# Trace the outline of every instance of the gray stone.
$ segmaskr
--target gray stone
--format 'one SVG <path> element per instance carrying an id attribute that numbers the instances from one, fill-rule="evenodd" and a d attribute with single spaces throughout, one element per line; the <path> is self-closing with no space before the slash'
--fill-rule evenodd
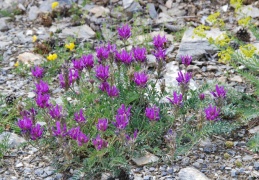
<path id="1" fill-rule="evenodd" d="M 7 24 L 8 24 L 8 20 L 10 20 L 10 18 L 6 17 L 2 18 L 0 18 L 0 31 L 7 31 L 9 28 Z"/>
<path id="2" fill-rule="evenodd" d="M 172 22 L 176 22 L 177 21 L 176 18 L 174 18 L 163 12 L 159 13 L 159 14 L 155 22 L 155 24 L 162 24 Z"/>
<path id="3" fill-rule="evenodd" d="M 149 176 L 144 176 L 144 178 L 142 179 L 146 180 L 150 180 L 152 178 Z"/>
<path id="4" fill-rule="evenodd" d="M 8 144 L 10 148 L 13 148 L 18 146 L 22 143 L 26 142 L 26 140 L 22 137 L 21 137 L 16 134 L 8 132 L 3 132 L 0 136 L 0 142 L 4 142 L 3 141 L 6 137 L 10 137 L 8 139 Z"/>
<path id="5" fill-rule="evenodd" d="M 158 157 L 150 153 L 148 153 L 144 156 L 139 158 L 134 158 L 132 159 L 134 162 L 135 163 L 139 166 L 142 166 L 153 162 L 157 162 L 159 159 Z"/>
<path id="6" fill-rule="evenodd" d="M 153 55 L 148 55 L 146 56 L 147 58 L 147 66 L 150 67 L 156 67 L 157 62 L 156 61 L 156 57 Z"/>
<path id="7" fill-rule="evenodd" d="M 42 176 L 40 177 L 44 176 L 44 172 L 43 168 L 38 168 L 40 169 L 37 169 L 34 171 L 35 175 L 40 176 Z"/>
<path id="8" fill-rule="evenodd" d="M 39 12 L 40 12 L 38 7 L 37 6 L 33 6 L 31 7 L 30 8 L 28 14 L 28 19 L 31 20 L 35 20 L 38 16 Z"/>
<path id="9" fill-rule="evenodd" d="M 147 6 L 149 13 L 150 17 L 153 19 L 157 18 L 158 15 L 156 9 L 155 10 L 155 5 L 152 3 L 148 3 Z"/>
<path id="10" fill-rule="evenodd" d="M 154 167 L 150 167 L 149 170 L 151 172 L 155 171 L 155 168 Z"/>
<path id="11" fill-rule="evenodd" d="M 190 167 L 186 167 L 186 168 L 181 169 L 179 173 L 179 180 L 209 180 L 205 175 L 198 170 L 194 168 Z"/>
<path id="12" fill-rule="evenodd" d="M 171 8 L 171 9 L 167 11 L 168 15 L 172 16 L 173 18 L 174 16 L 177 17 L 186 15 L 186 11 L 185 10 L 181 10 L 177 7 L 173 7 L 175 8 Z"/>
<path id="13" fill-rule="evenodd" d="M 126 9 L 131 6 L 131 4 L 135 1 L 133 0 L 123 0 L 123 5 L 124 9 Z"/>
<path id="14" fill-rule="evenodd" d="M 250 161 L 254 158 L 253 157 L 249 155 L 245 155 L 242 159 L 244 161 Z"/>
<path id="15" fill-rule="evenodd" d="M 243 82 L 241 76 L 237 75 L 234 76 L 229 78 L 230 81 L 235 82 L 239 82 L 239 83 Z"/>
<path id="16" fill-rule="evenodd" d="M 132 12 L 131 13 L 142 11 L 142 8 L 138 2 L 135 1 L 132 3 L 131 4 L 128 8 L 124 9 L 128 12 Z"/>
<path id="17" fill-rule="evenodd" d="M 253 134 L 258 133 L 259 133 L 259 126 L 257 126 L 249 130 L 249 133 Z"/>
<path id="18" fill-rule="evenodd" d="M 189 165 L 190 159 L 189 157 L 184 157 L 182 160 L 182 165 L 186 166 Z"/>
<path id="19" fill-rule="evenodd" d="M 231 172 L 231 176 L 234 177 L 236 176 L 236 170 L 232 169 Z"/>
<path id="20" fill-rule="evenodd" d="M 192 164 L 195 168 L 199 169 L 201 166 L 199 162 L 196 162 Z"/>
<path id="21" fill-rule="evenodd" d="M 245 17 L 251 16 L 249 17 L 255 18 L 259 17 L 259 9 L 253 6 L 253 5 L 250 5 L 246 6 L 241 6 L 239 13 L 239 18 L 245 15 Z"/>
<path id="22" fill-rule="evenodd" d="M 83 26 L 69 27 L 62 30 L 62 33 L 59 34 L 59 37 L 62 38 L 67 38 L 67 36 L 74 36 L 78 38 L 87 39 L 94 38 L 95 36 L 95 32 L 87 25 L 81 25 Z"/>

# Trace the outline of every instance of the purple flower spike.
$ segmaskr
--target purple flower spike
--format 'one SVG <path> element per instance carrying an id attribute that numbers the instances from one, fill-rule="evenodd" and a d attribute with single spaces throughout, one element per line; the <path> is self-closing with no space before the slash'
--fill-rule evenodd
<path id="1" fill-rule="evenodd" d="M 97 137 L 96 138 L 92 140 L 93 145 L 95 146 L 96 150 L 100 150 L 107 147 L 108 143 L 99 136 L 101 135 L 97 135 Z"/>
<path id="2" fill-rule="evenodd" d="M 117 111 L 117 115 L 126 115 L 124 116 L 130 117 L 131 113 L 130 115 L 131 106 L 127 108 L 126 107 L 123 103 L 121 106 Z"/>
<path id="3" fill-rule="evenodd" d="M 66 136 L 68 132 L 67 131 L 66 123 L 65 123 L 62 125 L 60 121 L 57 121 L 56 124 L 56 128 L 52 127 L 53 136 L 58 136 L 65 137 Z"/>
<path id="4" fill-rule="evenodd" d="M 94 66 L 94 58 L 92 54 L 88 54 L 90 55 L 83 55 L 81 58 L 82 62 L 83 60 L 84 67 L 88 68 L 89 69 L 93 68 Z"/>
<path id="5" fill-rule="evenodd" d="M 131 35 L 131 31 L 130 27 L 126 24 L 124 25 L 116 30 L 118 30 L 119 39 L 124 40 L 128 39 Z"/>
<path id="6" fill-rule="evenodd" d="M 100 46 L 102 47 L 97 47 L 96 50 L 97 57 L 98 59 L 99 64 L 100 63 L 104 60 L 108 59 L 110 52 L 105 46 Z"/>
<path id="7" fill-rule="evenodd" d="M 77 69 L 69 69 L 69 85 L 73 84 L 79 77 L 79 74 Z"/>
<path id="8" fill-rule="evenodd" d="M 128 117 L 125 115 L 116 115 L 116 122 L 112 122 L 112 123 L 118 130 L 122 130 L 126 128 L 129 122 L 129 117 Z"/>
<path id="9" fill-rule="evenodd" d="M 134 144 L 135 140 L 136 141 L 138 135 L 138 131 L 137 128 L 134 132 L 133 137 L 129 136 L 131 135 L 125 134 L 125 138 L 126 138 L 128 144 Z"/>
<path id="10" fill-rule="evenodd" d="M 153 43 L 156 49 L 162 48 L 162 50 L 164 46 L 167 41 L 166 37 L 164 36 L 163 36 L 158 35 L 153 38 Z"/>
<path id="11" fill-rule="evenodd" d="M 108 96 L 113 98 L 114 97 L 120 96 L 119 95 L 119 91 L 115 85 L 113 86 L 108 86 L 107 90 L 106 88 Z"/>
<path id="12" fill-rule="evenodd" d="M 49 107 L 49 101 L 48 103 L 50 96 L 47 94 L 41 94 L 39 93 L 36 98 L 36 101 L 37 105 L 41 108 L 45 108 Z"/>
<path id="13" fill-rule="evenodd" d="M 211 92 L 212 95 L 216 98 L 225 98 L 226 96 L 226 92 L 224 88 L 224 86 L 218 87 L 220 86 L 216 85 L 215 92 Z"/>
<path id="14" fill-rule="evenodd" d="M 166 54 L 164 49 L 160 48 L 156 49 L 153 53 L 153 54 L 156 58 L 157 61 L 164 61 L 166 57 Z"/>
<path id="15" fill-rule="evenodd" d="M 151 121 L 158 121 L 160 118 L 159 113 L 160 109 L 154 105 L 154 106 L 150 108 L 146 108 L 145 113 L 146 117 Z"/>
<path id="16" fill-rule="evenodd" d="M 124 48 L 120 53 L 118 52 L 117 51 L 116 56 L 117 62 L 118 60 L 127 65 L 130 65 L 133 60 L 132 52 L 130 52 L 128 53 Z"/>
<path id="17" fill-rule="evenodd" d="M 20 112 L 20 115 L 24 118 L 31 118 L 33 120 L 37 114 L 37 110 L 36 112 L 35 108 L 30 108 L 29 110 L 25 110 Z"/>
<path id="18" fill-rule="evenodd" d="M 47 83 L 41 80 L 40 81 L 38 84 L 35 84 L 36 88 L 35 92 L 38 94 L 44 94 L 49 92 L 49 87 Z"/>
<path id="19" fill-rule="evenodd" d="M 77 137 L 78 146 L 82 146 L 83 142 L 84 144 L 88 143 L 89 139 L 90 140 L 88 136 L 86 136 L 83 132 L 79 131 Z"/>
<path id="20" fill-rule="evenodd" d="M 175 90 L 173 93 L 173 99 L 167 97 L 168 100 L 174 105 L 178 106 L 182 105 L 182 98 L 183 98 L 182 94 L 179 94 L 179 96 Z"/>
<path id="21" fill-rule="evenodd" d="M 36 78 L 43 78 L 43 75 L 44 69 L 38 66 L 35 66 L 35 67 L 31 69 L 32 75 Z"/>
<path id="22" fill-rule="evenodd" d="M 81 108 L 79 112 L 74 114 L 74 119 L 79 123 L 85 123 L 86 122 L 86 118 L 84 116 L 83 111 Z"/>
<path id="23" fill-rule="evenodd" d="M 144 73 L 136 73 L 138 72 L 134 73 L 134 77 L 133 81 L 137 84 L 136 85 L 142 88 L 144 88 L 146 86 L 148 79 L 148 75 L 143 72 Z"/>
<path id="24" fill-rule="evenodd" d="M 57 106 L 59 105 L 53 106 L 52 104 L 49 108 L 49 113 L 52 118 L 58 120 L 62 117 L 62 106 Z"/>
<path id="25" fill-rule="evenodd" d="M 202 102 L 205 98 L 205 94 L 203 93 L 202 93 L 200 95 L 199 93 L 199 98 Z"/>
<path id="26" fill-rule="evenodd" d="M 179 73 L 178 71 L 178 77 L 175 79 L 177 80 L 179 85 L 184 84 L 182 85 L 187 85 L 189 83 L 192 76 L 190 72 L 189 74 L 188 72 L 184 74 L 180 71 Z"/>
<path id="27" fill-rule="evenodd" d="M 24 117 L 24 119 L 18 120 L 18 123 L 17 124 L 22 131 L 25 132 L 31 129 L 33 124 L 32 120 L 30 118 Z"/>
<path id="28" fill-rule="evenodd" d="M 65 78 L 64 78 L 63 74 L 59 74 L 59 79 L 61 88 L 65 88 L 66 86 Z"/>
<path id="29" fill-rule="evenodd" d="M 99 87 L 100 90 L 104 92 L 106 92 L 109 88 L 110 86 L 108 82 L 102 82 Z"/>
<path id="30" fill-rule="evenodd" d="M 100 80 L 104 82 L 108 79 L 109 75 L 109 66 L 103 66 L 101 63 L 98 67 L 97 65 L 96 72 L 96 77 Z"/>
<path id="31" fill-rule="evenodd" d="M 215 105 L 214 107 L 211 105 L 209 105 L 209 107 L 204 109 L 204 110 L 206 117 L 207 120 L 210 121 L 218 120 L 219 112 L 220 114 L 220 109 L 218 109 Z"/>
<path id="32" fill-rule="evenodd" d="M 75 128 L 71 128 L 68 133 L 71 138 L 75 140 L 77 140 L 78 136 L 81 131 L 80 132 L 80 127 L 73 127 Z"/>
<path id="33" fill-rule="evenodd" d="M 72 60 L 73 65 L 74 69 L 76 69 L 80 71 L 82 71 L 84 67 L 84 63 L 83 60 L 79 59 L 80 60 Z"/>
<path id="34" fill-rule="evenodd" d="M 108 119 L 104 118 L 100 119 L 99 118 L 97 125 L 96 124 L 97 130 L 105 132 L 107 130 L 108 126 Z"/>
<path id="35" fill-rule="evenodd" d="M 108 41 L 107 48 L 111 55 L 112 54 L 116 52 L 116 44 L 110 44 Z"/>
<path id="36" fill-rule="evenodd" d="M 192 61 L 192 57 L 187 55 L 183 56 L 181 56 L 182 64 L 184 64 L 186 67 L 190 65 Z"/>
<path id="37" fill-rule="evenodd" d="M 134 59 L 139 62 L 143 62 L 142 63 L 146 61 L 146 55 L 147 53 L 146 48 L 143 48 L 137 47 L 133 49 Z"/>
<path id="38" fill-rule="evenodd" d="M 43 133 L 44 128 L 43 127 L 41 128 L 40 124 L 37 124 L 31 128 L 31 130 L 30 135 L 32 140 L 35 140 L 41 138 Z"/>

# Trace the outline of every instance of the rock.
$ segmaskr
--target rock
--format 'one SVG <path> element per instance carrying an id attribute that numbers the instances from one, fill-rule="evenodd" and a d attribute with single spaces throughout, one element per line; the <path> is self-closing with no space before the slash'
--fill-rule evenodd
<path id="1" fill-rule="evenodd" d="M 167 14 L 163 12 L 162 12 L 160 13 L 159 14 L 157 20 L 156 19 L 155 24 L 159 25 L 157 24 L 163 24 L 169 22 L 177 22 L 176 18 L 173 18 Z"/>
<path id="2" fill-rule="evenodd" d="M 190 159 L 189 157 L 184 157 L 182 160 L 182 165 L 185 166 L 189 165 Z"/>
<path id="3" fill-rule="evenodd" d="M 214 45 L 212 45 L 204 38 L 196 37 L 193 33 L 193 28 L 188 28 L 190 29 L 186 30 L 184 34 L 181 42 L 179 48 L 178 53 L 176 57 L 176 60 L 180 60 L 181 55 L 188 55 L 192 56 L 193 60 L 198 60 L 206 53 L 216 53 L 217 49 Z M 210 31 L 206 31 L 207 37 L 210 37 L 215 38 L 222 34 L 223 32 L 216 28 L 212 28 Z"/>
<path id="4" fill-rule="evenodd" d="M 33 92 L 29 92 L 28 94 L 28 98 L 34 98 L 35 97 L 35 93 Z"/>
<path id="5" fill-rule="evenodd" d="M 137 12 L 142 11 L 142 7 L 140 5 L 137 1 L 133 1 L 133 3 L 129 4 L 131 5 L 126 8 L 123 8 L 127 11 L 126 12 L 134 13 Z"/>
<path id="6" fill-rule="evenodd" d="M 249 5 L 247 6 L 241 6 L 241 7 L 238 13 L 239 14 L 239 18 L 243 17 L 245 14 L 245 18 L 246 17 L 252 16 L 250 17 L 255 18 L 259 17 L 259 9 L 253 6 L 254 5 Z"/>
<path id="7" fill-rule="evenodd" d="M 205 139 L 200 141 L 200 142 L 199 146 L 202 147 L 208 146 L 212 146 L 212 144 L 211 139 L 207 138 Z"/>
<path id="8" fill-rule="evenodd" d="M 149 13 L 150 17 L 153 19 L 157 18 L 158 15 L 156 9 L 155 10 L 155 5 L 152 3 L 148 3 L 147 6 Z"/>
<path id="9" fill-rule="evenodd" d="M 245 155 L 242 159 L 244 161 L 250 161 L 254 158 L 253 157 L 249 155 Z"/>
<path id="10" fill-rule="evenodd" d="M 192 164 L 195 168 L 199 169 L 201 166 L 199 162 L 196 162 Z"/>
<path id="11" fill-rule="evenodd" d="M 42 63 L 44 59 L 41 55 L 37 54 L 34 54 L 30 52 L 25 52 L 23 53 L 18 55 L 17 57 L 18 61 L 19 61 L 30 66 L 31 64 L 38 65 Z"/>
<path id="12" fill-rule="evenodd" d="M 231 171 L 231 176 L 234 177 L 236 176 L 236 171 L 237 170 L 233 169 Z"/>
<path id="13" fill-rule="evenodd" d="M 135 0 L 123 0 L 123 8 L 126 9 L 129 7 L 130 7 L 130 6 L 133 2 Z"/>
<path id="14" fill-rule="evenodd" d="M 257 126 L 249 130 L 250 135 L 251 134 L 254 134 L 259 133 L 259 126 Z"/>
<path id="15" fill-rule="evenodd" d="M 8 17 L 3 17 L 5 18 L 0 18 L 0 31 L 3 31 L 1 32 L 6 31 L 9 29 L 9 28 L 7 24 L 8 24 L 8 20 L 10 20 L 10 18 Z"/>
<path id="16" fill-rule="evenodd" d="M 235 82 L 239 82 L 239 83 L 243 82 L 241 77 L 239 75 L 235 75 L 235 76 L 229 78 L 230 81 Z"/>
<path id="17" fill-rule="evenodd" d="M 259 169 L 259 160 L 258 162 L 254 162 L 254 169 L 258 171 Z"/>
<path id="18" fill-rule="evenodd" d="M 208 154 L 213 153 L 217 151 L 217 149 L 216 145 L 212 145 L 210 146 L 206 146 L 203 148 L 204 152 Z"/>
<path id="19" fill-rule="evenodd" d="M 186 15 L 186 11 L 182 9 L 177 8 L 179 7 L 175 7 L 170 9 L 167 11 L 167 14 L 171 16 L 172 17 L 177 17 Z"/>
<path id="20" fill-rule="evenodd" d="M 174 2 L 171 0 L 167 0 L 165 5 L 168 9 L 172 8 L 172 4 Z"/>
<path id="21" fill-rule="evenodd" d="M 1 132 L 0 139 L 1 144 L 5 138 L 8 137 L 9 137 L 8 140 L 8 144 L 10 148 L 13 148 L 18 146 L 22 143 L 26 142 L 26 140 L 22 137 L 21 137 L 16 134 L 8 132 L 3 132 L 2 134 Z"/>
<path id="22" fill-rule="evenodd" d="M 23 163 L 19 162 L 21 163 L 18 163 L 14 166 L 17 168 L 23 167 Z"/>
<path id="23" fill-rule="evenodd" d="M 150 153 L 148 153 L 144 156 L 139 158 L 132 158 L 132 159 L 134 162 L 135 163 L 139 166 L 143 166 L 150 163 L 156 162 L 160 159 L 158 157 Z"/>
<path id="24" fill-rule="evenodd" d="M 186 167 L 186 168 L 181 169 L 179 173 L 179 180 L 209 180 L 205 175 L 198 170 L 194 168 L 190 167 Z"/>
<path id="25" fill-rule="evenodd" d="M 62 30 L 62 33 L 59 34 L 59 37 L 62 38 L 67 38 L 69 36 L 74 36 L 78 38 L 87 39 L 93 38 L 95 37 L 95 33 L 89 26 L 85 24 L 85 25 L 73 27 L 68 27 Z"/>
<path id="26" fill-rule="evenodd" d="M 207 67 L 207 71 L 217 71 L 218 69 L 218 67 L 217 66 L 209 65 Z"/>
<path id="27" fill-rule="evenodd" d="M 4 41 L 0 40 L 0 50 L 5 50 L 7 47 L 8 46 L 13 43 L 11 42 L 13 41 Z M 1 25 L 0 24 L 0 26 L 1 26 Z M 0 37 L 0 39 L 1 39 L 1 38 Z"/>
<path id="28" fill-rule="evenodd" d="M 143 180 L 150 180 L 152 178 L 149 176 L 144 176 Z"/>
<path id="29" fill-rule="evenodd" d="M 34 6 L 30 7 L 28 14 L 28 19 L 32 21 L 33 20 L 35 20 L 38 16 L 38 15 L 40 12 L 39 8 L 37 6 Z"/>
<path id="30" fill-rule="evenodd" d="M 104 8 L 103 6 L 97 6 L 93 7 L 93 8 L 89 10 L 89 12 L 94 14 L 94 16 L 98 18 L 99 17 L 104 17 L 111 12 L 110 11 L 108 8 Z"/>

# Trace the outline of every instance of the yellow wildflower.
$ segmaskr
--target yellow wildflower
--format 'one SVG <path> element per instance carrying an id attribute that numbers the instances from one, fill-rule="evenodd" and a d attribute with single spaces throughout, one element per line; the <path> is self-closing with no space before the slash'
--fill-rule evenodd
<path id="1" fill-rule="evenodd" d="M 220 46 L 223 47 L 227 45 L 228 45 L 231 40 L 227 34 L 225 33 L 224 33 L 220 35 L 215 39 L 215 44 Z"/>
<path id="2" fill-rule="evenodd" d="M 53 10 L 54 9 L 59 5 L 59 4 L 60 3 L 56 1 L 54 2 L 53 2 L 51 6 Z"/>
<path id="3" fill-rule="evenodd" d="M 53 61 L 57 59 L 57 54 L 55 53 L 53 54 L 49 54 L 47 57 L 47 58 L 49 61 Z"/>
<path id="4" fill-rule="evenodd" d="M 220 63 L 224 63 L 224 64 L 228 63 L 231 59 L 231 56 L 233 53 L 234 52 L 232 48 L 228 47 L 226 50 L 222 50 L 222 51 L 218 53 L 219 61 Z"/>
<path id="5" fill-rule="evenodd" d="M 206 36 L 205 30 L 209 30 L 211 28 L 209 26 L 201 25 L 200 25 L 196 27 L 193 31 L 194 34 L 200 37 L 205 38 Z"/>
<path id="6" fill-rule="evenodd" d="M 246 44 L 248 45 L 240 46 L 240 48 L 239 48 L 242 53 L 245 57 L 249 58 L 253 57 L 253 56 L 255 53 L 257 49 L 256 47 L 251 44 Z"/>
<path id="7" fill-rule="evenodd" d="M 230 0 L 230 5 L 234 7 L 235 9 L 235 11 L 237 11 L 241 8 L 243 0 Z"/>
<path id="8" fill-rule="evenodd" d="M 37 38 L 37 36 L 35 34 L 32 38 L 32 42 L 36 42 Z"/>
<path id="9" fill-rule="evenodd" d="M 239 21 L 238 19 L 238 24 L 241 26 L 248 26 L 252 18 L 249 16 L 248 17 L 240 19 Z"/>
<path id="10" fill-rule="evenodd" d="M 73 43 L 68 43 L 70 44 L 66 44 L 65 47 L 71 51 L 75 48 L 75 44 Z"/>
<path id="11" fill-rule="evenodd" d="M 20 66 L 19 65 L 19 62 L 18 61 L 13 65 L 16 67 Z"/>
<path id="12" fill-rule="evenodd" d="M 220 16 L 220 12 L 215 12 L 217 13 L 214 13 L 210 15 L 207 17 L 207 21 L 212 22 L 210 23 L 215 24 L 217 22 L 217 18 Z"/>

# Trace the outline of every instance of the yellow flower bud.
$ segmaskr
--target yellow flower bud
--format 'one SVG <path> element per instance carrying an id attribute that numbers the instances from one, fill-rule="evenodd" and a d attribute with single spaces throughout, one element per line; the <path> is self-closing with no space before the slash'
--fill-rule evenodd
<path id="1" fill-rule="evenodd" d="M 65 47 L 71 51 L 75 48 L 75 44 L 73 43 L 68 43 L 70 44 L 66 44 Z"/>
<path id="2" fill-rule="evenodd" d="M 53 10 L 59 5 L 59 2 L 55 1 L 56 2 L 53 2 L 51 6 Z"/>
<path id="3" fill-rule="evenodd" d="M 32 42 L 36 42 L 37 38 L 37 36 L 35 34 L 32 38 Z"/>
<path id="4" fill-rule="evenodd" d="M 19 65 L 19 62 L 18 61 L 13 65 L 16 67 L 20 66 Z"/>

